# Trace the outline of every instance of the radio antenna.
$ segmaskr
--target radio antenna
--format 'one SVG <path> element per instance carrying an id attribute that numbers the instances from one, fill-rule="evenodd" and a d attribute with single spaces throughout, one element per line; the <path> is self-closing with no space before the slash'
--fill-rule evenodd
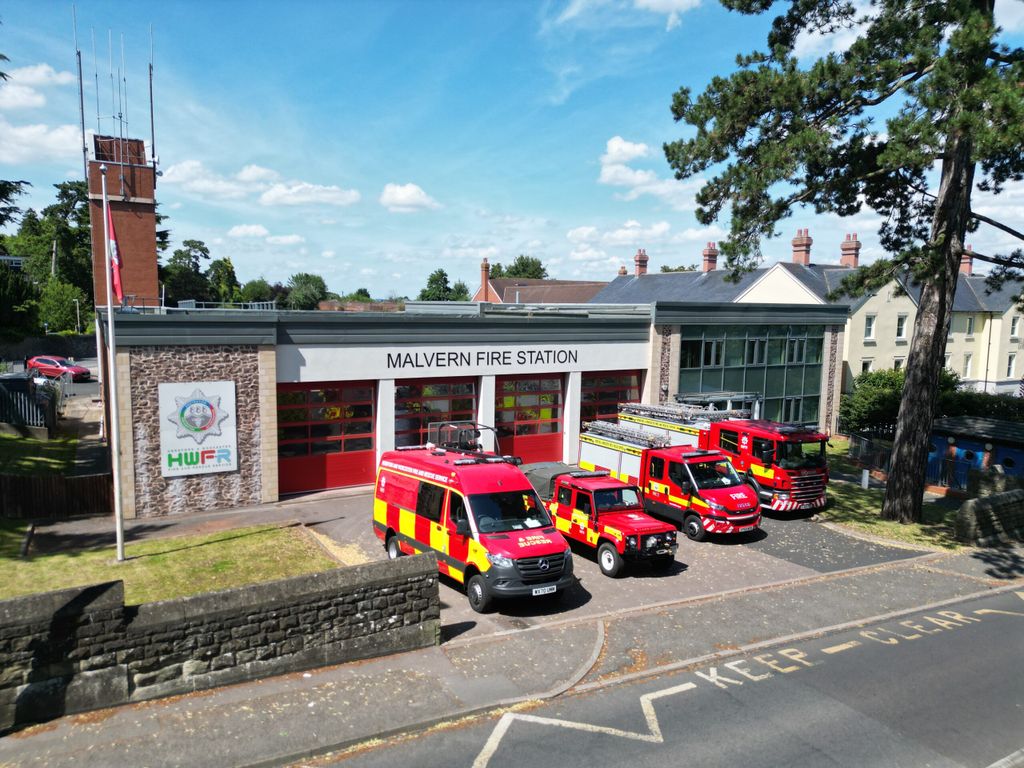
<path id="1" fill-rule="evenodd" d="M 101 135 L 100 122 L 100 101 L 98 79 L 98 62 L 96 50 L 95 33 L 94 27 L 91 30 L 92 46 L 94 57 L 94 78 L 96 105 L 96 109 L 95 113 L 97 126 L 96 131 L 97 135 Z"/>
<path id="2" fill-rule="evenodd" d="M 151 154 L 153 167 L 155 174 L 157 167 L 157 157 L 155 139 L 154 105 L 153 86 L 154 60 L 154 44 L 153 27 L 150 23 L 150 45 L 151 43 L 149 70 L 149 100 L 151 128 Z M 154 184 L 157 179 L 154 175 Z"/>
<path id="3" fill-rule="evenodd" d="M 84 92 L 81 51 L 80 50 L 77 37 L 77 18 L 76 9 L 73 3 L 72 7 L 73 21 L 73 30 L 79 89 L 80 113 L 80 119 L 83 159 L 83 178 L 88 181 L 88 150 L 86 141 L 84 107 Z"/>

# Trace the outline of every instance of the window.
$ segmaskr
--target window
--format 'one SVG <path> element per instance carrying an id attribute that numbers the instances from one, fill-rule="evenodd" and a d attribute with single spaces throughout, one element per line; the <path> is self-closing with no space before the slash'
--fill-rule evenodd
<path id="1" fill-rule="evenodd" d="M 1010 378 L 1015 377 L 1015 373 L 1016 353 L 1009 353 L 1008 358 L 1007 369 L 1006 376 Z"/>
<path id="2" fill-rule="evenodd" d="M 806 345 L 806 339 L 789 339 L 787 346 L 787 363 L 799 363 L 804 362 Z"/>
<path id="3" fill-rule="evenodd" d="M 1015 338 L 1019 336 L 1020 316 L 1015 314 L 1011 319 L 1010 326 L 1010 334 L 1011 338 Z"/>
<path id="4" fill-rule="evenodd" d="M 597 420 L 616 421 L 619 403 L 636 402 L 640 400 L 640 373 L 635 371 L 618 371 L 586 374 L 582 377 L 581 388 L 581 423 Z"/>
<path id="5" fill-rule="evenodd" d="M 951 357 L 953 357 L 949 354 L 944 355 L 944 368 L 951 370 L 950 361 L 951 363 Z"/>
<path id="6" fill-rule="evenodd" d="M 968 316 L 966 319 L 966 336 L 972 336 L 974 332 L 975 319 L 974 316 Z"/>
<path id="7" fill-rule="evenodd" d="M 517 436 L 561 433 L 562 429 L 561 422 L 563 397 L 561 377 L 507 377 L 497 382 L 496 405 L 495 414 L 499 439 L 513 434 Z"/>
<path id="8" fill-rule="evenodd" d="M 864 336 L 864 340 L 873 340 L 875 336 L 875 325 L 876 315 L 868 315 L 865 317 Z"/>
<path id="9" fill-rule="evenodd" d="M 445 490 L 442 487 L 433 485 L 425 482 L 421 482 L 417 496 L 417 502 L 416 511 L 418 515 L 435 522 L 439 523 L 441 519 L 441 513 Z"/>
<path id="10" fill-rule="evenodd" d="M 893 361 L 893 370 L 898 371 L 904 368 L 905 361 L 906 357 L 895 357 Z"/>
<path id="11" fill-rule="evenodd" d="M 690 478 L 684 467 L 684 465 L 678 462 L 669 462 L 668 478 L 673 484 L 682 489 L 685 485 L 689 484 Z"/>
<path id="12" fill-rule="evenodd" d="M 866 359 L 862 359 L 861 364 L 861 373 L 865 373 L 871 371 L 873 367 L 873 359 L 868 358 Z"/>
<path id="13" fill-rule="evenodd" d="M 658 457 L 653 457 L 650 459 L 649 474 L 652 479 L 661 479 L 664 475 L 664 471 L 665 459 Z"/>
<path id="14" fill-rule="evenodd" d="M 972 353 L 964 353 L 964 361 L 962 371 L 962 375 L 965 377 L 969 377 L 971 374 Z"/>
<path id="15" fill-rule="evenodd" d="M 783 406 L 783 421 L 788 422 L 797 422 L 801 420 L 802 416 L 802 398 L 785 398 Z"/>
<path id="16" fill-rule="evenodd" d="M 724 341 L 719 340 L 704 341 L 703 354 L 703 363 L 704 367 L 720 367 L 723 363 Z"/>
<path id="17" fill-rule="evenodd" d="M 371 383 L 340 383 L 290 384 L 279 385 L 277 402 L 278 422 L 278 443 L 279 457 L 289 458 L 345 452 L 346 453 L 373 450 L 376 427 L 374 416 L 376 393 Z"/>
<path id="18" fill-rule="evenodd" d="M 737 431 L 722 429 L 719 435 L 719 447 L 732 453 L 739 453 L 739 436 Z"/>
<path id="19" fill-rule="evenodd" d="M 766 360 L 766 352 L 767 340 L 763 339 L 748 339 L 746 343 L 746 365 L 764 365 Z"/>
<path id="20" fill-rule="evenodd" d="M 557 501 L 559 504 L 567 506 L 571 504 L 572 491 L 573 490 L 565 486 L 560 486 L 558 490 Z"/>
<path id="21" fill-rule="evenodd" d="M 582 491 L 577 490 L 576 492 L 574 508 L 584 513 L 589 516 L 592 509 L 590 494 Z"/>
<path id="22" fill-rule="evenodd" d="M 753 438 L 751 448 L 752 456 L 762 461 L 766 464 L 771 464 L 774 456 L 775 446 L 774 441 L 764 438 Z"/>
<path id="23" fill-rule="evenodd" d="M 423 381 L 396 381 L 395 396 L 395 443 L 397 447 L 419 445 L 427 443 L 429 424 L 447 421 L 474 421 L 477 417 L 476 379 L 439 379 Z"/>
<path id="24" fill-rule="evenodd" d="M 465 499 L 458 493 L 453 492 L 450 494 L 449 509 L 449 518 L 452 528 L 456 527 L 460 521 L 466 521 L 468 524 L 468 516 L 465 503 Z"/>
<path id="25" fill-rule="evenodd" d="M 905 314 L 901 314 L 897 316 L 896 334 L 896 338 L 900 340 L 906 340 L 906 328 L 908 316 Z"/>
<path id="26" fill-rule="evenodd" d="M 699 369 L 701 365 L 702 342 L 699 340 L 682 340 L 681 345 L 681 350 L 680 367 L 683 369 Z"/>

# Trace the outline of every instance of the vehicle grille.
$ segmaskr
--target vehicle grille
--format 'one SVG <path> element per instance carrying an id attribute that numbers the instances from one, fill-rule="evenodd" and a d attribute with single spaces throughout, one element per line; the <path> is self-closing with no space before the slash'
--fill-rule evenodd
<path id="1" fill-rule="evenodd" d="M 669 546 L 674 542 L 675 535 L 671 533 L 662 533 L 643 536 L 641 546 L 643 550 L 651 550 Z"/>
<path id="2" fill-rule="evenodd" d="M 791 477 L 792 485 L 791 499 L 795 501 L 805 502 L 809 502 L 821 497 L 825 490 L 825 478 L 823 474 L 814 474 L 810 475 L 795 476 Z"/>
<path id="3" fill-rule="evenodd" d="M 561 577 L 565 566 L 565 557 L 561 552 L 548 556 L 517 559 L 518 568 L 523 581 L 527 583 L 536 582 L 547 582 L 556 580 Z M 543 571 L 540 566 L 541 561 L 546 561 L 549 567 Z"/>

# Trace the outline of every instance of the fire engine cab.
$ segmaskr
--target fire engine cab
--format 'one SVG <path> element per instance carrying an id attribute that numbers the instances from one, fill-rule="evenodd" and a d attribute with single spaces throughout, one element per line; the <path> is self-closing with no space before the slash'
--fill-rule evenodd
<path id="1" fill-rule="evenodd" d="M 558 462 L 543 462 L 523 466 L 522 470 L 548 505 L 557 529 L 567 538 L 597 550 L 597 562 L 603 574 L 610 577 L 619 575 L 627 561 L 647 561 L 657 570 L 666 570 L 672 565 L 677 547 L 675 527 L 646 515 L 639 489 L 611 477 L 607 471 L 586 471 Z"/>
<path id="2" fill-rule="evenodd" d="M 542 596 L 561 593 L 575 583 L 571 553 L 565 539 L 557 531 L 540 497 L 517 466 L 517 459 L 474 452 L 446 450 L 429 445 L 385 452 L 380 459 L 374 497 L 373 528 L 392 560 L 406 554 L 434 551 L 440 572 L 465 585 L 470 606 L 477 612 L 487 612 L 496 597 Z"/>

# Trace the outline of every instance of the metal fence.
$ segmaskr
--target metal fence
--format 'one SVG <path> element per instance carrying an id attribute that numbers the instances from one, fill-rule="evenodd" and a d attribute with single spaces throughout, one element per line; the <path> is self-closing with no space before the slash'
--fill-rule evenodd
<path id="1" fill-rule="evenodd" d="M 57 397 L 42 397 L 24 392 L 12 392 L 0 387 L 0 422 L 19 426 L 55 428 L 57 419 L 58 408 Z"/>
<path id="2" fill-rule="evenodd" d="M 976 463 L 961 459 L 956 459 L 931 453 L 927 463 L 925 477 L 928 484 L 963 490 L 967 489 L 969 470 L 979 469 Z M 889 473 L 892 450 L 891 441 L 874 436 L 850 434 L 848 456 L 869 469 L 879 470 Z"/>

